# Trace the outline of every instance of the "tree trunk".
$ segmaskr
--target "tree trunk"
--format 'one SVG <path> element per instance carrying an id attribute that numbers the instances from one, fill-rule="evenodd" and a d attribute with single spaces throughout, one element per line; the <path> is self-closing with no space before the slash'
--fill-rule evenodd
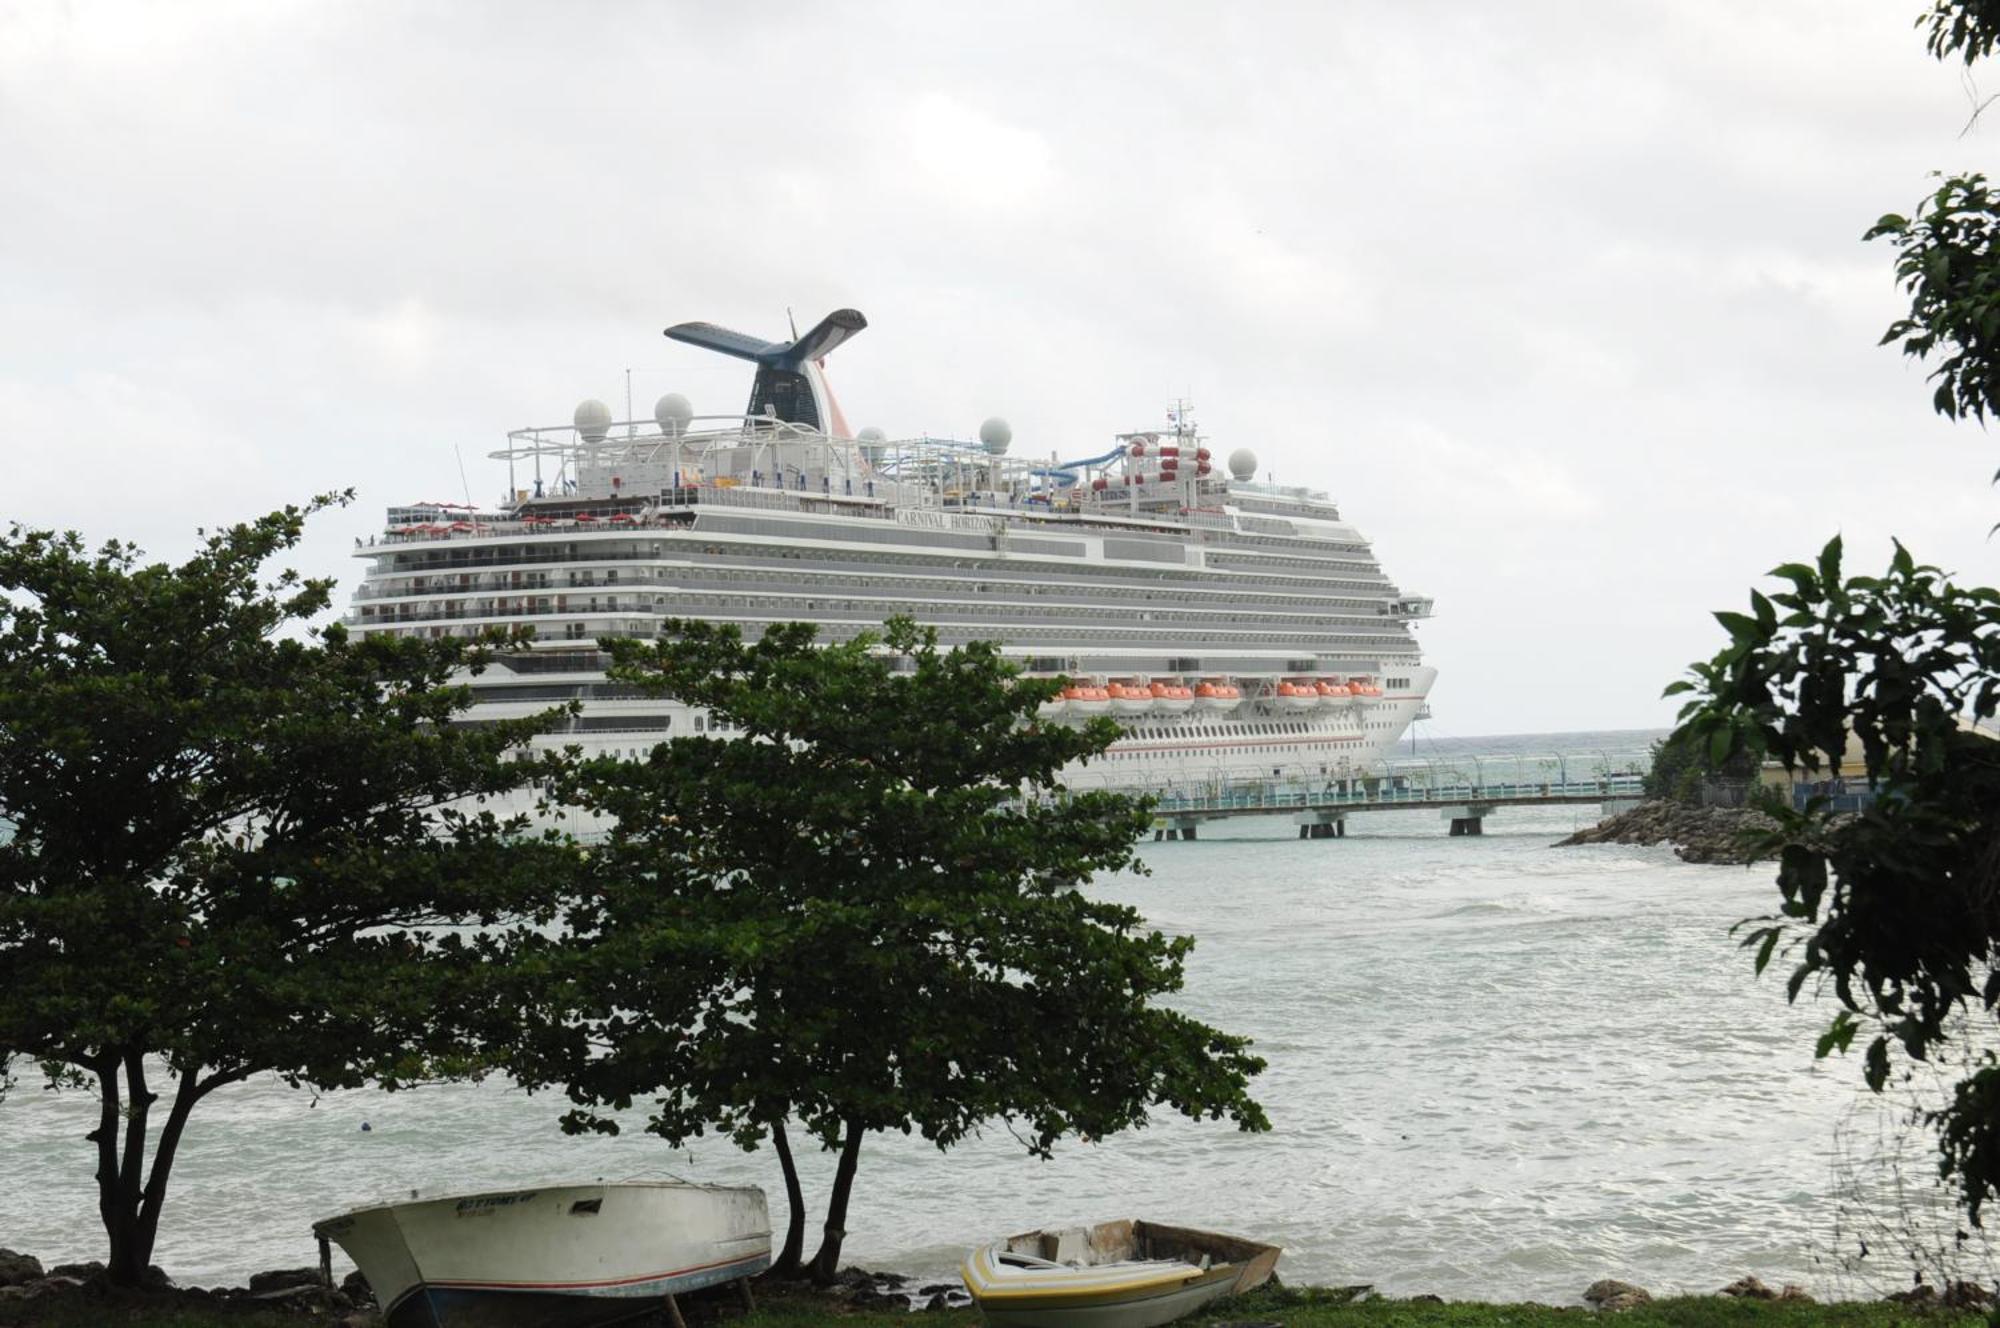
<path id="1" fill-rule="evenodd" d="M 101 1090 L 100 1127 L 90 1136 L 99 1146 L 99 1206 L 109 1245 L 105 1275 L 115 1286 L 142 1286 L 152 1259 L 168 1180 L 189 1113 L 203 1094 L 228 1079 L 218 1075 L 203 1084 L 192 1070 L 181 1074 L 170 1113 L 155 1146 L 149 1173 L 145 1163 L 149 1110 L 156 1097 L 147 1087 L 143 1054 L 131 1050 L 94 1064 Z M 122 1068 L 125 1083 L 122 1129 L 119 1075 Z"/>
<path id="2" fill-rule="evenodd" d="M 774 1148 L 780 1160 L 789 1211 L 787 1230 L 783 1246 L 768 1272 L 773 1279 L 795 1278 L 803 1274 L 802 1257 L 805 1217 L 802 1189 L 793 1155 L 786 1135 L 784 1118 L 773 1122 L 772 1135 Z"/>
<path id="3" fill-rule="evenodd" d="M 830 1286 L 835 1281 L 845 1232 L 844 1223 L 863 1134 L 861 1123 L 851 1119 L 845 1123 L 845 1137 L 829 1202 L 822 1244 L 811 1264 L 811 1280 L 815 1286 Z"/>

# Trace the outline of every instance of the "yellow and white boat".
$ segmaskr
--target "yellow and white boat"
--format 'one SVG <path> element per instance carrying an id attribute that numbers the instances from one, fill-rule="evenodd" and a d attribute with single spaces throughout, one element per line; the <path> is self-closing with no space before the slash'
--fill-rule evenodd
<path id="1" fill-rule="evenodd" d="M 965 1261 L 961 1277 L 987 1323 L 997 1328 L 1151 1328 L 1174 1321 L 1222 1297 L 1247 1291 L 1270 1279 L 1281 1251 L 1278 1247 L 1211 1232 L 1134 1220 L 1119 1220 L 1086 1227 L 1053 1228 L 1024 1233 L 975 1249 Z"/>

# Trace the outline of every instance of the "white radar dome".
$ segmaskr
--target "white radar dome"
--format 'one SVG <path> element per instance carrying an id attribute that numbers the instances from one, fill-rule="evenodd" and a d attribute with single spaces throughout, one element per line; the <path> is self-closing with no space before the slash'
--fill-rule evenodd
<path id="1" fill-rule="evenodd" d="M 668 393 L 659 398 L 654 409 L 654 416 L 662 432 L 669 435 L 678 435 L 684 432 L 693 415 L 692 406 L 686 397 L 678 393 Z"/>
<path id="2" fill-rule="evenodd" d="M 1000 456 L 1006 453 L 1011 442 L 1012 432 L 1007 421 L 999 417 L 993 417 L 984 421 L 980 427 L 979 438 L 989 455 Z"/>
<path id="3" fill-rule="evenodd" d="M 871 462 L 879 461 L 886 451 L 887 437 L 885 431 L 878 427 L 868 425 L 857 432 L 856 439 L 864 457 Z"/>
<path id="4" fill-rule="evenodd" d="M 1231 474 L 1236 480 L 1246 482 L 1253 480 L 1257 470 L 1258 460 L 1254 452 L 1245 447 L 1232 452 L 1228 460 L 1228 464 Z"/>
<path id="5" fill-rule="evenodd" d="M 585 441 L 595 443 L 603 440 L 607 435 L 612 419 L 611 411 L 605 403 L 595 399 L 586 399 L 576 407 L 573 417 L 574 424 L 579 434 Z"/>

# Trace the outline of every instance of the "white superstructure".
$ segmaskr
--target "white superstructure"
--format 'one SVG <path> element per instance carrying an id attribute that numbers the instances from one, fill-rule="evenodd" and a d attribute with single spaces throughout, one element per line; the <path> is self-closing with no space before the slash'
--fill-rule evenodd
<path id="1" fill-rule="evenodd" d="M 1431 601 L 1401 592 L 1383 573 L 1368 542 L 1321 492 L 1255 483 L 1256 458 L 1239 449 L 1223 474 L 1182 408 L 1166 429 L 1120 434 L 1098 455 L 1071 461 L 1014 456 L 1006 423 L 988 419 L 976 442 L 849 433 L 817 367 L 827 351 L 866 325 L 858 312 L 841 311 L 791 343 L 766 343 L 704 324 L 680 324 L 667 334 L 759 364 L 748 413 L 697 417 L 680 396 L 662 397 L 652 420 L 619 422 L 598 402 L 583 403 L 572 427 L 520 429 L 494 457 L 509 467 L 508 499 L 488 511 L 428 502 L 390 509 L 385 534 L 358 550 L 369 566 L 346 621 L 357 631 L 443 635 L 520 625 L 533 629 L 533 649 L 503 657 L 474 679 L 470 721 L 530 714 L 575 698 L 583 712 L 541 743 L 635 757 L 667 737 L 712 731 L 706 714 L 606 681 L 599 637 L 653 637 L 672 618 L 737 622 L 751 639 L 772 622 L 812 621 L 826 640 L 846 639 L 900 613 L 936 627 L 944 645 L 993 639 L 1031 675 L 1065 675 L 1073 684 L 1045 716 L 1058 722 L 1107 713 L 1126 730 L 1106 756 L 1067 774 L 1072 785 L 1131 787 L 1271 778 L 1335 781 L 1363 771 L 1417 718 L 1434 678 L 1410 629 Z"/>

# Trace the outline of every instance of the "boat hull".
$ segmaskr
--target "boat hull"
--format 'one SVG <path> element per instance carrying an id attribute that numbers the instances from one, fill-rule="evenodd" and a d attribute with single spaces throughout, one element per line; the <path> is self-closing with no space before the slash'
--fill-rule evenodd
<path id="1" fill-rule="evenodd" d="M 984 1320 L 995 1328 L 1153 1328 L 1176 1321 L 1225 1296 L 1253 1289 L 1271 1277 L 1281 1251 L 1277 1247 L 1211 1232 L 1139 1221 L 1114 1221 L 1090 1227 L 1027 1232 L 972 1252 L 961 1275 Z"/>
<path id="2" fill-rule="evenodd" d="M 979 1304 L 983 1320 L 994 1328 L 1154 1328 L 1176 1321 L 1231 1293 L 1234 1280 L 1234 1270 L 1227 1270 L 1198 1281 L 1157 1291 L 1121 1297 L 1098 1303 L 1083 1303 L 1072 1297 L 1051 1297 L 1047 1301 L 1007 1305 Z"/>
<path id="3" fill-rule="evenodd" d="M 389 1328 L 593 1328 L 644 1315 L 662 1298 L 757 1274 L 770 1265 L 770 1231 L 764 1195 L 756 1188 L 642 1182 L 559 1186 L 449 1197 L 362 1209 L 315 1225 L 316 1232 L 341 1245 L 367 1278 Z"/>

